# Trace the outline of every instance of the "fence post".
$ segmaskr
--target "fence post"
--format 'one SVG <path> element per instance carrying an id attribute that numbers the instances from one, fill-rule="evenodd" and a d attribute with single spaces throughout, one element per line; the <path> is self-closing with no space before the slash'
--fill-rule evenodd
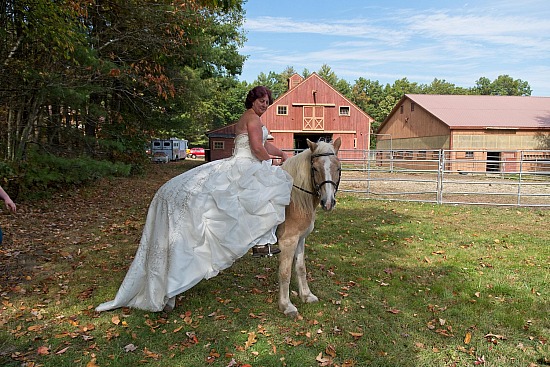
<path id="1" fill-rule="evenodd" d="M 522 177 L 523 172 L 524 150 L 520 151 L 520 157 L 521 155 L 519 170 L 519 180 L 518 184 L 517 201 L 517 205 L 520 206 L 521 204 L 521 191 L 522 181 L 523 175 Z"/>
<path id="2" fill-rule="evenodd" d="M 437 185 L 436 194 L 437 198 L 436 200 L 438 204 L 442 204 L 443 198 L 443 176 L 445 164 L 445 157 L 444 150 L 439 150 L 438 159 L 438 167 L 437 182 L 436 187 Z"/>

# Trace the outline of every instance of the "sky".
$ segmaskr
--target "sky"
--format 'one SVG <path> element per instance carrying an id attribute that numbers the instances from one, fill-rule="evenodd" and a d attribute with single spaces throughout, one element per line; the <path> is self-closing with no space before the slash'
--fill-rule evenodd
<path id="1" fill-rule="evenodd" d="M 485 77 L 493 81 L 501 74 L 529 82 L 533 96 L 550 96 L 550 3 L 546 0 L 478 0 L 472 1 L 429 0 L 407 1 L 387 0 L 381 1 L 359 0 L 248 0 L 244 7 L 246 12 L 244 28 L 247 40 L 239 52 L 247 57 L 240 79 L 252 83 L 260 73 L 282 72 L 290 65 L 299 75 L 306 69 L 310 72 L 318 72 L 323 64 L 328 65 L 338 78 L 344 79 L 353 85 L 357 79 L 362 78 L 387 84 L 403 78 L 421 84 L 429 84 L 436 78 L 465 88 L 474 87 L 478 78 Z"/>

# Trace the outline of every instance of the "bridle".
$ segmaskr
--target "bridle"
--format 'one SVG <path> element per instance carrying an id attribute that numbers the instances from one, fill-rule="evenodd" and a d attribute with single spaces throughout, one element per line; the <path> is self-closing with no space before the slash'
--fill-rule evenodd
<path id="1" fill-rule="evenodd" d="M 315 183 L 315 178 L 314 174 L 313 161 L 316 158 L 323 156 L 334 156 L 337 154 L 330 152 L 322 153 L 312 154 L 310 159 L 311 169 L 311 177 L 314 189 L 314 192 L 308 190 L 298 186 L 294 185 L 292 186 L 313 196 L 319 197 L 320 193 L 321 187 L 326 184 L 332 184 L 335 188 L 337 192 L 341 176 L 341 171 L 339 171 L 339 175 L 337 183 L 331 180 L 326 180 L 320 183 Z"/>

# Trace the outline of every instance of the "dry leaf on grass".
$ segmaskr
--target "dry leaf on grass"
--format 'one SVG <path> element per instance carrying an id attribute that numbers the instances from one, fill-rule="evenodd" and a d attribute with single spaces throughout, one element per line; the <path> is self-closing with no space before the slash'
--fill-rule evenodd
<path id="1" fill-rule="evenodd" d="M 117 315 L 116 315 L 111 318 L 111 322 L 116 325 L 119 325 L 121 321 L 120 320 L 119 316 Z"/>
<path id="2" fill-rule="evenodd" d="M 258 341 L 257 340 L 255 332 L 252 332 L 248 333 L 248 338 L 245 344 L 245 350 L 249 348 L 254 344 Z"/>
<path id="3" fill-rule="evenodd" d="M 49 347 L 45 346 L 40 346 L 42 347 L 37 348 L 37 354 L 40 355 L 48 355 L 50 354 L 50 350 Z"/>

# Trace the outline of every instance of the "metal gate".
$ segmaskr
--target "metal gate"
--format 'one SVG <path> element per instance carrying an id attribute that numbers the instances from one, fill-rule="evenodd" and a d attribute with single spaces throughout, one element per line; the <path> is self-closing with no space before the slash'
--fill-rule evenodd
<path id="1" fill-rule="evenodd" d="M 342 179 L 339 191 L 353 193 L 367 199 L 426 202 L 440 204 L 467 204 L 541 207 L 550 207 L 550 150 L 484 151 L 430 150 L 372 150 L 368 151 L 352 150 L 340 150 L 339 154 L 342 164 Z"/>

